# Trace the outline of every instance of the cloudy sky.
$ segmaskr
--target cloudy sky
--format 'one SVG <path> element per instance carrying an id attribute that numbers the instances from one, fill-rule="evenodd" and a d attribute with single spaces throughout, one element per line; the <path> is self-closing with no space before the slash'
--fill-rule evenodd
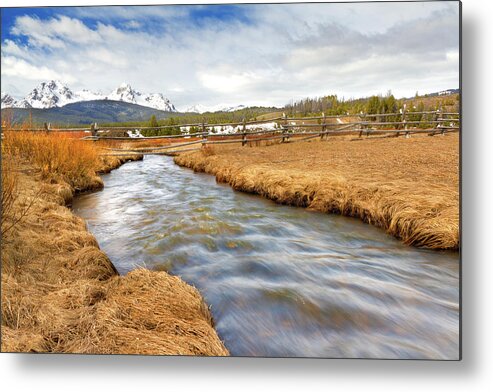
<path id="1" fill-rule="evenodd" d="M 437 2 L 318 4 L 287 4 L 94 7 L 3 8 L 1 18 L 1 89 L 17 98 L 23 97 L 39 82 L 54 79 L 61 80 L 75 90 L 86 88 L 107 93 L 125 81 L 142 92 L 163 92 L 180 110 L 198 103 L 208 106 L 219 104 L 280 105 L 302 98 L 334 94 L 348 98 L 384 93 L 390 90 L 399 97 L 459 87 L 459 14 L 458 1 L 435 1 Z"/>

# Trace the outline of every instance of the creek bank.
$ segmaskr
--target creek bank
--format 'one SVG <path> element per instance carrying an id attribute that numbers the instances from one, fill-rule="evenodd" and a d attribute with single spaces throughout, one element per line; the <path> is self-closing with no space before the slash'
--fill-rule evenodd
<path id="1" fill-rule="evenodd" d="M 184 153 L 174 157 L 174 162 L 181 166 L 214 175 L 217 181 L 229 184 L 233 189 L 266 197 L 278 203 L 313 209 L 318 211 L 356 217 L 367 223 L 379 227 L 409 245 L 438 250 L 459 250 L 459 146 L 458 135 L 448 135 L 444 137 L 415 137 L 411 139 L 393 138 L 352 142 L 341 137 L 325 142 L 296 143 L 249 148 L 243 147 L 215 146 L 206 150 Z"/>
<path id="2" fill-rule="evenodd" d="M 87 229 L 85 222 L 66 207 L 76 193 L 99 189 L 104 185 L 96 175 L 82 189 L 75 189 L 66 183 L 46 183 L 30 165 L 23 164 L 18 176 L 20 195 L 15 207 L 20 209 L 27 204 L 31 205 L 24 217 L 2 240 L 2 321 L 1 352 L 46 352 L 69 353 L 173 355 L 229 355 L 214 329 L 210 312 L 198 290 L 174 276 L 161 272 L 137 269 L 121 277 L 107 256 L 101 251 L 95 238 Z M 112 157 L 102 161 L 100 172 L 108 172 L 130 159 Z"/>

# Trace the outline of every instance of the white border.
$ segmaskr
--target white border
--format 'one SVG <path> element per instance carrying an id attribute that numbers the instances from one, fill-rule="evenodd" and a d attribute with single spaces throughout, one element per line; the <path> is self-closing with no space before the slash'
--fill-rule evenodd
<path id="1" fill-rule="evenodd" d="M 486 116 L 490 115 L 493 90 L 492 79 L 492 49 L 493 27 L 490 1 L 476 0 L 463 0 L 463 156 L 463 323 L 463 362 L 341 360 L 178 358 L 161 357 L 26 355 L 0 354 L 0 382 L 3 390 L 16 392 L 25 390 L 74 391 L 176 391 L 236 391 L 277 390 L 302 392 L 319 389 L 348 392 L 352 391 L 383 392 L 459 391 L 464 392 L 492 390 L 493 382 L 492 307 L 493 291 L 493 257 L 491 257 L 493 212 L 491 205 L 492 193 L 493 124 Z M 71 0 L 65 1 L 42 1 L 43 5 L 164 4 L 172 1 L 126 1 Z M 40 6 L 36 1 L 2 0 L 2 6 Z M 201 4 L 201 1 L 184 1 L 179 3 Z M 223 3 L 228 2 L 215 0 L 208 3 Z"/>

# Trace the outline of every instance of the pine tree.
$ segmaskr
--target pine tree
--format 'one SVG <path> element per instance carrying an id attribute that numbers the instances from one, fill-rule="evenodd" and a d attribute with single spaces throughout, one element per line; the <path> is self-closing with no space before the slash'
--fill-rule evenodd
<path id="1" fill-rule="evenodd" d="M 152 129 L 153 127 L 156 132 L 157 129 L 156 129 L 159 125 L 158 123 L 155 115 L 152 115 L 150 118 L 149 125 Z"/>
<path id="2" fill-rule="evenodd" d="M 368 100 L 367 109 L 367 113 L 370 114 L 375 114 L 379 113 L 380 105 L 380 100 L 378 96 L 373 96 Z"/>

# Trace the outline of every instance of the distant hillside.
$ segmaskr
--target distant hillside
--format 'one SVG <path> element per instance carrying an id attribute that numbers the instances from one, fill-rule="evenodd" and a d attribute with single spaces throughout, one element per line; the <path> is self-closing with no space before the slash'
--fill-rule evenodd
<path id="1" fill-rule="evenodd" d="M 460 89 L 447 89 L 449 90 L 445 90 L 438 92 L 424 95 L 427 97 L 434 96 L 444 96 L 448 95 L 459 94 L 460 93 Z"/>
<path id="2" fill-rule="evenodd" d="M 165 119 L 172 116 L 179 116 L 179 113 L 163 111 L 126 102 L 106 100 L 93 100 L 68 104 L 62 107 L 56 107 L 48 109 L 34 109 L 10 108 L 1 110 L 2 118 L 6 118 L 12 115 L 12 124 L 18 124 L 28 122 L 31 114 L 33 124 L 41 124 L 45 122 L 61 126 L 83 124 L 89 124 L 94 122 L 101 123 L 110 123 L 136 121 L 148 121 L 153 114 L 158 119 Z"/>
<path id="3" fill-rule="evenodd" d="M 459 105 L 460 95 L 452 90 L 447 90 L 451 93 L 443 94 L 438 94 L 438 93 L 415 97 L 402 100 L 403 102 L 407 104 L 409 108 L 415 107 L 419 109 L 428 110 L 435 110 L 441 107 L 444 111 L 455 112 L 459 112 Z"/>
<path id="4" fill-rule="evenodd" d="M 440 108 L 446 111 L 459 112 L 460 94 L 459 90 L 451 89 L 439 92 L 410 98 L 403 98 L 397 99 L 389 92 L 384 96 L 381 95 L 347 100 L 338 98 L 337 95 L 332 95 L 314 98 L 306 98 L 289 104 L 284 107 L 284 111 L 289 115 L 307 116 L 312 115 L 319 115 L 323 112 L 327 115 L 336 115 L 366 113 L 376 114 L 379 113 L 395 113 L 402 109 L 405 103 L 408 111 L 432 111 Z"/>

